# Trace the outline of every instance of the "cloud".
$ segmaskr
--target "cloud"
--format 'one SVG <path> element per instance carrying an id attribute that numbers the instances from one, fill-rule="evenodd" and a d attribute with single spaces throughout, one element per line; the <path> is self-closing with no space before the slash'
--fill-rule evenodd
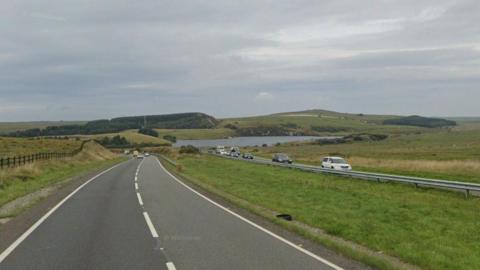
<path id="1" fill-rule="evenodd" d="M 0 94 L 3 109 L 10 113 L 0 115 L 0 121 L 27 120 L 92 119 L 134 114 L 191 111 L 203 111 L 220 117 L 275 112 L 279 110 L 298 110 L 320 106 L 333 110 L 372 113 L 467 115 L 480 115 L 480 108 L 472 101 L 480 99 L 480 92 L 476 91 L 480 77 L 480 18 L 478 14 L 480 2 L 472 0 L 434 0 L 374 1 L 375 9 L 361 1 L 315 1 L 309 0 L 287 1 L 239 1 L 167 1 L 147 0 L 142 2 L 105 0 L 92 5 L 88 1 L 66 6 L 61 0 L 47 1 L 20 0 L 4 4 L 0 10 Z M 69 107 L 63 112 L 44 109 L 52 105 Z M 452 99 L 463 106 L 450 106 Z M 28 104 L 32 109 L 25 108 L 16 104 Z M 427 98 L 435 99 L 435 104 L 426 102 Z"/>

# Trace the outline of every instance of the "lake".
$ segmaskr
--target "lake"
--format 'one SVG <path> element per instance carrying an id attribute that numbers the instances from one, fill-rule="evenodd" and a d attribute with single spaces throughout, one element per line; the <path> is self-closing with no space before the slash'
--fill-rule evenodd
<path id="1" fill-rule="evenodd" d="M 306 141 L 318 139 L 334 139 L 339 137 L 333 136 L 322 137 L 314 136 L 257 136 L 255 137 L 235 137 L 227 139 L 220 139 L 198 140 L 178 140 L 174 145 L 175 147 L 179 147 L 187 145 L 192 145 L 196 147 L 214 147 L 218 145 L 229 146 L 236 146 L 240 147 L 251 146 L 262 146 L 263 144 L 272 145 L 279 143 Z"/>

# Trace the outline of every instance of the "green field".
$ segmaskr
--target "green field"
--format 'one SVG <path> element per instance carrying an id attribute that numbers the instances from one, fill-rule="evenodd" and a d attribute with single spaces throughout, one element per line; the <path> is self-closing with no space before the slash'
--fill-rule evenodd
<path id="1" fill-rule="evenodd" d="M 217 128 L 213 129 L 154 129 L 159 133 L 159 137 L 163 139 L 163 136 L 168 135 L 174 136 L 178 139 L 186 140 L 199 139 L 221 139 L 231 137 L 235 135 L 233 130 L 226 128 Z"/>
<path id="2" fill-rule="evenodd" d="M 57 126 L 70 125 L 83 124 L 87 122 L 85 121 L 34 121 L 32 122 L 0 122 L 0 134 L 4 134 L 16 131 L 31 129 L 37 128 L 42 129 L 47 127 L 48 126 Z"/>
<path id="3" fill-rule="evenodd" d="M 389 119 L 396 116 L 382 115 L 365 115 L 341 113 L 319 110 L 276 114 L 252 117 L 237 118 L 221 119 L 220 127 L 230 124 L 239 127 L 275 126 L 282 126 L 296 125 L 296 129 L 305 131 L 312 135 L 332 134 L 346 134 L 354 132 L 383 133 L 393 134 L 402 133 L 425 132 L 431 131 L 429 129 L 418 127 L 387 125 L 382 125 L 383 120 Z M 316 132 L 311 130 L 312 126 L 331 128 L 344 129 L 344 131 L 338 132 Z"/>
<path id="4" fill-rule="evenodd" d="M 319 165 L 321 157 L 330 155 L 343 156 L 353 165 L 354 169 L 361 170 L 382 172 L 466 181 L 480 182 L 480 129 L 476 129 L 471 126 L 466 128 L 463 124 L 451 130 L 439 130 L 432 132 L 417 134 L 395 134 L 382 141 L 369 141 L 322 145 L 307 143 L 293 143 L 276 146 L 256 148 L 246 148 L 245 151 L 255 152 L 257 155 L 269 157 L 274 153 L 281 152 L 287 153 L 298 162 Z"/>
<path id="5" fill-rule="evenodd" d="M 171 143 L 170 142 L 158 137 L 149 136 L 147 135 L 141 134 L 136 130 L 128 130 L 117 133 L 98 134 L 94 135 L 79 135 L 75 137 L 77 137 L 95 139 L 100 139 L 104 137 L 110 137 L 110 138 L 118 135 L 126 138 L 128 142 L 135 144 L 145 144 L 143 143 L 149 144 L 168 145 Z"/>
<path id="6" fill-rule="evenodd" d="M 42 152 L 71 152 L 79 148 L 82 142 L 74 139 L 70 139 L 66 140 L 64 139 L 42 138 L 16 138 L 0 137 L 0 157 L 6 157 L 22 155 L 37 153 Z"/>
<path id="7" fill-rule="evenodd" d="M 212 190 L 217 190 L 259 206 L 279 212 L 292 214 L 295 219 L 314 227 L 320 228 L 329 234 L 353 241 L 376 251 L 400 258 L 406 262 L 428 269 L 480 269 L 480 236 L 478 229 L 480 225 L 479 198 L 464 199 L 463 195 L 455 192 L 432 190 L 397 184 L 381 184 L 338 177 L 304 172 L 288 169 L 228 160 L 209 156 L 185 156 L 179 160 L 181 173 L 199 184 Z M 374 264 L 379 268 L 388 268 L 379 264 Z M 372 262 L 364 257 L 363 261 Z"/>

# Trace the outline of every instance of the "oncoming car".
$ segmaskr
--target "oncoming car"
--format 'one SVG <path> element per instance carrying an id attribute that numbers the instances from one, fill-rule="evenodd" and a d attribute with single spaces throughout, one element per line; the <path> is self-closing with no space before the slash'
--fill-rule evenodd
<path id="1" fill-rule="evenodd" d="M 343 158 L 339 157 L 326 157 L 322 159 L 321 167 L 324 168 L 332 169 L 337 170 L 352 170 L 352 169 L 351 165 L 346 162 Z"/>
<path id="2" fill-rule="evenodd" d="M 254 159 L 254 156 L 250 153 L 243 153 L 242 156 L 242 158 L 247 159 Z"/>

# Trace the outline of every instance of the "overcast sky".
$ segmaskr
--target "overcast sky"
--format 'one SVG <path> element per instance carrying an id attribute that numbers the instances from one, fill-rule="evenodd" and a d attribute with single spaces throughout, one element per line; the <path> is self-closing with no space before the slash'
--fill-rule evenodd
<path id="1" fill-rule="evenodd" d="M 250 115 L 317 108 L 344 112 L 441 116 L 480 116 L 480 1 L 404 0 L 365 1 L 351 0 L 284 1 L 276 0 L 231 1 L 221 0 L 189 1 L 131 0 L 52 0 L 46 1 L 4 0 L 0 7 L 0 121 L 93 119 L 132 115 L 195 111 L 205 112 L 218 117 Z"/>

